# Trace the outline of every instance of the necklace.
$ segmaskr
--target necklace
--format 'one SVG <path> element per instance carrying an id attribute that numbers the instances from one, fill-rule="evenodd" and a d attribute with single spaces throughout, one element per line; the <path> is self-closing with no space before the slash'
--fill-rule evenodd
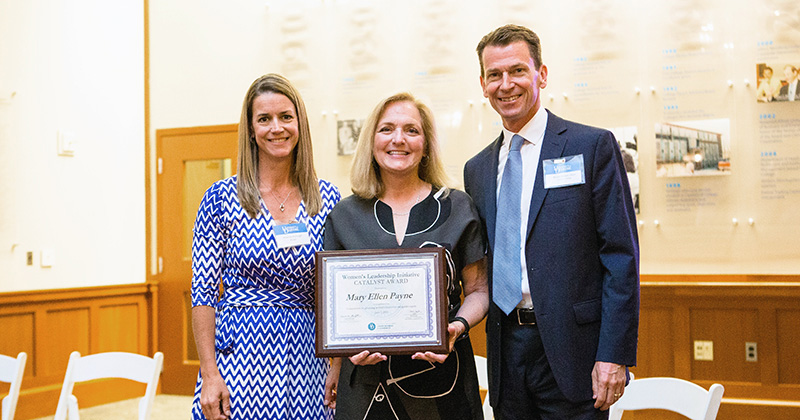
<path id="1" fill-rule="evenodd" d="M 409 215 L 411 210 L 419 201 L 421 195 L 421 191 L 420 191 L 417 196 L 414 203 L 409 209 L 407 212 L 396 212 L 392 211 L 393 216 L 404 216 Z"/>
<path id="2" fill-rule="evenodd" d="M 280 201 L 280 206 L 279 208 L 281 212 L 285 212 L 285 206 L 284 204 L 291 194 L 292 193 L 292 189 L 290 188 L 289 192 L 286 197 L 281 203 Z M 270 190 L 271 195 L 272 195 L 276 202 L 278 202 L 279 198 L 275 195 L 273 190 Z"/>
<path id="3" fill-rule="evenodd" d="M 410 233 L 406 232 L 405 236 L 415 236 L 421 234 L 430 230 L 437 223 L 441 216 L 442 204 L 439 199 L 443 189 L 437 193 L 432 196 L 437 205 L 437 212 L 436 216 L 427 227 L 416 232 Z M 377 224 L 383 232 L 387 233 L 385 234 L 395 235 L 395 233 L 390 231 L 387 227 L 384 227 L 380 220 L 378 216 L 378 202 L 381 200 L 375 200 L 373 207 L 373 216 Z"/>

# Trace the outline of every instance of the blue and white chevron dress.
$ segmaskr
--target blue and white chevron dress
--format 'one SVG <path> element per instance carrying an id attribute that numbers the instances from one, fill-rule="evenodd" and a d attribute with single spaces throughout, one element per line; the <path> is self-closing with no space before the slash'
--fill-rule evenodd
<path id="1" fill-rule="evenodd" d="M 306 224 L 311 240 L 310 245 L 280 249 L 276 246 L 273 228 L 275 222 L 262 202 L 262 213 L 252 220 L 240 205 L 236 191 L 236 175 L 216 183 L 207 190 L 200 206 L 195 224 L 192 252 L 192 306 L 207 305 L 216 307 L 216 362 L 231 394 L 231 419 L 240 420 L 263 419 L 309 420 L 333 419 L 333 412 L 324 406 L 324 384 L 329 366 L 328 359 L 317 359 L 314 354 L 314 253 L 321 249 L 323 228 L 326 217 L 341 197 L 337 187 L 326 181 L 319 181 L 324 206 L 317 215 L 309 217 L 302 202 L 294 218 Z M 194 419 L 204 419 L 199 402 L 202 379 L 200 371 L 195 391 L 192 413 Z M 220 280 L 225 288 L 222 298 L 217 303 Z"/>

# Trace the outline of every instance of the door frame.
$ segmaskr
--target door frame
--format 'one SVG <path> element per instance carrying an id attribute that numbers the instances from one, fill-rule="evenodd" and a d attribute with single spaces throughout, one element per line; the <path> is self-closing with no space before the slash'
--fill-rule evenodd
<path id="1" fill-rule="evenodd" d="M 230 136 L 232 144 L 224 142 L 211 150 L 203 149 L 202 155 L 213 154 L 213 158 L 205 155 L 199 159 L 224 158 L 232 158 L 232 174 L 236 174 L 238 139 L 238 124 L 161 129 L 156 130 L 155 155 L 155 188 L 152 196 L 153 204 L 148 206 L 147 211 L 153 220 L 148 223 L 148 238 L 153 245 L 148 250 L 148 257 L 153 258 L 148 263 L 148 281 L 158 285 L 160 295 L 153 305 L 154 310 L 151 316 L 153 352 L 161 350 L 164 354 L 164 367 L 161 386 L 164 393 L 190 395 L 194 388 L 193 380 L 187 383 L 183 378 L 191 373 L 196 376 L 199 362 L 187 360 L 185 348 L 171 346 L 164 336 L 168 334 L 172 337 L 175 333 L 174 328 L 169 328 L 163 320 L 165 316 L 169 317 L 171 326 L 179 326 L 181 330 L 181 339 L 184 343 L 187 338 L 187 329 L 191 328 L 191 320 L 182 315 L 184 304 L 182 300 L 178 302 L 168 302 L 166 294 L 174 294 L 169 290 L 172 286 L 165 276 L 162 260 L 163 253 L 161 235 L 166 222 L 161 216 L 167 206 L 180 205 L 180 194 L 175 194 L 175 200 L 159 199 L 164 182 L 163 173 L 164 165 L 168 164 L 163 158 L 164 141 L 178 141 L 186 143 L 180 147 L 187 147 L 192 137 L 214 135 Z M 191 151 L 196 149 L 187 148 L 187 159 L 197 159 Z M 174 188 L 180 188 L 180 183 Z"/>

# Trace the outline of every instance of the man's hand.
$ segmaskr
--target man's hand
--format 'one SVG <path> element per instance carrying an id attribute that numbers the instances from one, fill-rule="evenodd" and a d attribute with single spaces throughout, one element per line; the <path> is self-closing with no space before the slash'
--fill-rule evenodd
<path id="1" fill-rule="evenodd" d="M 611 405 L 619 399 L 623 395 L 626 382 L 626 370 L 624 366 L 613 363 L 597 361 L 594 366 L 592 377 L 593 397 L 596 401 L 594 407 L 604 411 L 609 409 Z"/>

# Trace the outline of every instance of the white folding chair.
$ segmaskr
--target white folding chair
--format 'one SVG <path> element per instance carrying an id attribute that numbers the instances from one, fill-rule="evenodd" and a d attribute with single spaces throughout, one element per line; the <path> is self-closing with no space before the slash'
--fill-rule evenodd
<path id="1" fill-rule="evenodd" d="M 655 377 L 632 380 L 626 387 L 623 396 L 611 406 L 609 413 L 609 420 L 620 420 L 624 410 L 659 409 L 672 411 L 694 420 L 712 420 L 716 418 L 724 391 L 724 387 L 720 384 L 713 384 L 708 391 L 693 383 L 682 379 L 666 377 Z"/>
<path id="2" fill-rule="evenodd" d="M 488 391 L 484 399 L 482 407 L 484 418 L 486 420 L 493 420 L 493 414 L 488 393 L 489 386 L 488 379 L 487 360 L 484 356 L 474 355 L 479 387 Z"/>
<path id="3" fill-rule="evenodd" d="M 162 352 L 157 352 L 152 358 L 134 353 L 118 352 L 99 353 L 82 357 L 78 351 L 71 353 L 54 420 L 79 420 L 78 405 L 77 398 L 72 394 L 74 383 L 88 381 L 103 378 L 123 378 L 147 384 L 144 397 L 140 399 L 138 409 L 138 420 L 149 420 L 163 363 L 163 356 Z"/>
<path id="4" fill-rule="evenodd" d="M 0 382 L 6 382 L 10 383 L 9 392 L 7 396 L 3 398 L 1 405 L 1 420 L 13 420 L 16 408 L 27 358 L 26 352 L 21 352 L 14 358 L 4 355 L 0 355 Z"/>

